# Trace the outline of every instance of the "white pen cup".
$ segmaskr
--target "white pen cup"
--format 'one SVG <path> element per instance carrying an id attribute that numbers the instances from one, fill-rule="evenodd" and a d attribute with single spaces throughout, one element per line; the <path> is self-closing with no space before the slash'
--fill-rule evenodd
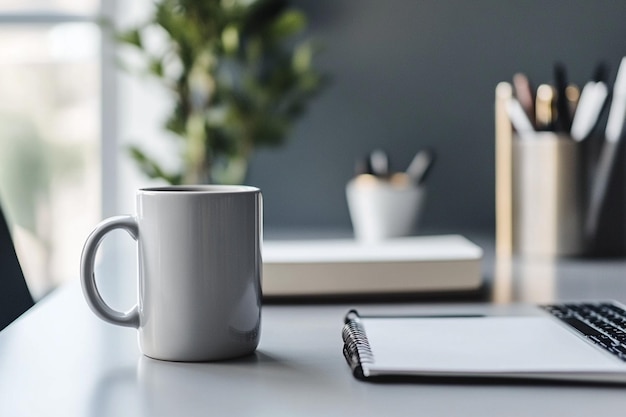
<path id="1" fill-rule="evenodd" d="M 367 174 L 359 175 L 348 182 L 346 189 L 347 202 L 356 240 L 366 242 L 374 242 L 395 237 L 409 236 L 416 233 L 425 195 L 425 186 L 415 184 L 405 173 L 399 173 L 387 178 L 382 178 Z"/>

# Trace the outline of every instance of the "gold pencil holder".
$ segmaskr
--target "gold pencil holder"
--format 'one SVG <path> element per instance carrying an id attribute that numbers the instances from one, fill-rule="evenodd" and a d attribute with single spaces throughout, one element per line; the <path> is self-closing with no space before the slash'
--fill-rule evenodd
<path id="1" fill-rule="evenodd" d="M 538 132 L 524 137 L 513 136 L 512 147 L 512 247 L 514 253 L 533 256 L 575 256 L 585 254 L 587 245 L 585 239 L 584 224 L 587 204 L 586 175 L 586 166 L 583 160 L 582 144 L 572 139 L 569 135 L 550 132 Z"/>

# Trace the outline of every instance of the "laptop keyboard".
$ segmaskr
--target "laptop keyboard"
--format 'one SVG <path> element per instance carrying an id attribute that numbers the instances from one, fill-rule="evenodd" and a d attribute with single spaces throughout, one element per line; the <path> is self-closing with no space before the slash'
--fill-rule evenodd
<path id="1" fill-rule="evenodd" d="M 584 335 L 587 339 L 603 348 L 626 362 L 626 311 L 620 307 L 610 303 L 567 303 L 542 306 L 543 309 Z"/>

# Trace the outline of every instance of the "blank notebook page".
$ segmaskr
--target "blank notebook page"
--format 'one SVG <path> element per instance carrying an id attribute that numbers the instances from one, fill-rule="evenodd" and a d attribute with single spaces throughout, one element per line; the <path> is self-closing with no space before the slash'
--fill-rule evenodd
<path id="1" fill-rule="evenodd" d="M 581 340 L 549 317 L 475 317 L 453 318 L 379 318 L 361 317 L 361 323 L 365 330 L 374 358 L 374 364 L 363 365 L 366 376 L 370 371 L 425 371 L 451 373 L 475 373 L 542 372 L 550 371 L 555 372 L 577 371 L 582 372 L 615 371 L 624 367 L 620 361 Z"/>

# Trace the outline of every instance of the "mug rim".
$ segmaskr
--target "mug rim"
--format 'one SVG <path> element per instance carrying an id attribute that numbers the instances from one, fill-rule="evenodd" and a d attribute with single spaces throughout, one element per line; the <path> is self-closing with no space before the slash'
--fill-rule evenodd
<path id="1" fill-rule="evenodd" d="M 137 192 L 144 194 L 178 194 L 182 193 L 195 194 L 215 194 L 260 192 L 259 188 L 253 186 L 241 185 L 225 185 L 203 184 L 196 185 L 170 185 L 150 187 L 140 188 Z"/>

